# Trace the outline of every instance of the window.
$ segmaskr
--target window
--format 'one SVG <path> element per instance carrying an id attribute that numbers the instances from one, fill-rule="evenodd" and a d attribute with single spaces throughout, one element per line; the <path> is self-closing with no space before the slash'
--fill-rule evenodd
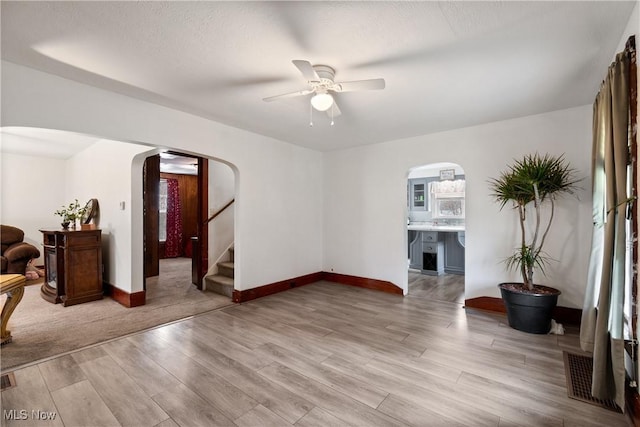
<path id="1" fill-rule="evenodd" d="M 159 200 L 159 242 L 166 242 L 166 231 L 167 209 L 167 179 L 160 179 Z"/>

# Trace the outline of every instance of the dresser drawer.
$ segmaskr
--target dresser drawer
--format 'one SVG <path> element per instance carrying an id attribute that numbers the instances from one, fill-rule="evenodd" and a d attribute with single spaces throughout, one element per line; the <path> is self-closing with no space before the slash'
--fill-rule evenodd
<path id="1" fill-rule="evenodd" d="M 438 232 L 436 231 L 423 231 L 422 234 L 422 242 L 432 242 L 434 243 L 438 241 Z"/>
<path id="2" fill-rule="evenodd" d="M 437 253 L 439 247 L 438 242 L 428 243 L 423 242 L 422 249 L 423 247 L 423 253 Z"/>

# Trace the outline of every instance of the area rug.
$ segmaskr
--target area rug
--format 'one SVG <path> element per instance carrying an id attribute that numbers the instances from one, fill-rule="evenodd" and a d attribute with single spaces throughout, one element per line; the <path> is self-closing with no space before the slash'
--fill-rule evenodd
<path id="1" fill-rule="evenodd" d="M 591 392 L 593 361 L 592 357 L 567 352 L 565 351 L 563 355 L 567 385 L 568 397 L 617 412 L 622 412 L 613 400 L 604 400 L 593 397 Z"/>
<path id="2" fill-rule="evenodd" d="M 26 286 L 36 285 L 40 285 L 45 282 L 43 277 L 39 277 L 39 278 L 31 280 L 26 280 L 25 285 Z"/>
<path id="3" fill-rule="evenodd" d="M 3 373 L 14 368 L 39 360 L 71 351 L 90 345 L 194 315 L 227 306 L 233 304 L 228 297 L 198 290 L 191 284 L 189 279 L 180 280 L 168 274 L 166 282 L 157 289 L 148 289 L 157 284 L 147 281 L 147 305 L 128 309 L 107 296 L 101 300 L 65 307 L 60 304 L 51 304 L 40 297 L 40 286 L 27 286 L 23 297 L 10 319 L 8 328 L 12 334 L 14 341 L 0 348 L 0 368 Z M 4 303 L 5 297 L 0 301 Z"/>

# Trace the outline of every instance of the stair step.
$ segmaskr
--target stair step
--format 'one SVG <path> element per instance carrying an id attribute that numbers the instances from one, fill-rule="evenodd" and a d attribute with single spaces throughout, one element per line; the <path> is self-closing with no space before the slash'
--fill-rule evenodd
<path id="1" fill-rule="evenodd" d="M 218 274 L 224 276 L 231 278 L 234 278 L 234 263 L 232 262 L 219 262 L 218 264 L 217 262 L 218 270 Z"/>
<path id="2" fill-rule="evenodd" d="M 213 275 L 205 277 L 206 286 L 206 290 L 222 295 L 229 296 L 227 297 L 231 298 L 233 293 L 234 287 L 234 279 L 221 275 Z"/>

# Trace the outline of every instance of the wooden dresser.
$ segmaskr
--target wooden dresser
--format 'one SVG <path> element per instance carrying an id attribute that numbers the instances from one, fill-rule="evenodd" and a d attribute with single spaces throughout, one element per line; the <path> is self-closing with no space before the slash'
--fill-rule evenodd
<path id="1" fill-rule="evenodd" d="M 62 303 L 67 306 L 102 299 L 103 295 L 101 230 L 97 229 L 90 230 L 40 230 L 43 234 L 43 240 L 45 264 L 45 281 L 41 288 L 41 296 L 46 300 L 52 303 Z"/>

